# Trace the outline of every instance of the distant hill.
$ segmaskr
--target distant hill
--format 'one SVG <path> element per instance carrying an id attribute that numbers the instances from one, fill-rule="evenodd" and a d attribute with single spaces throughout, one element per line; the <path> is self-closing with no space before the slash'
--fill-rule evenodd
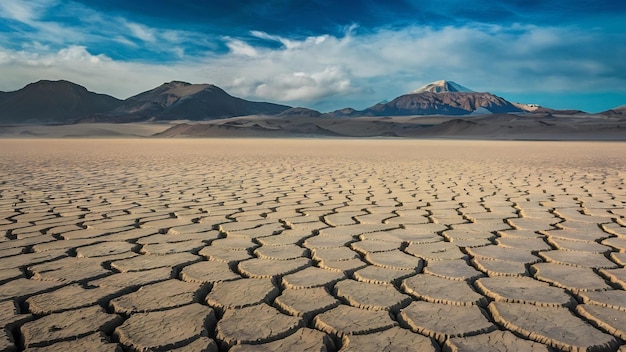
<path id="1" fill-rule="evenodd" d="M 278 114 L 291 108 L 285 105 L 263 102 L 254 102 L 231 96 L 219 87 L 209 84 L 193 84 L 177 81 L 173 81 L 126 99 L 121 106 L 108 113 L 83 117 L 79 122 L 130 122 L 168 120 L 192 120 L 196 121 L 218 119 L 239 116 L 263 114 L 272 115 Z"/>
<path id="2" fill-rule="evenodd" d="M 277 115 L 277 117 L 295 117 L 293 116 L 302 117 L 320 117 L 322 114 L 318 111 L 306 108 L 300 107 L 296 107 L 284 111 Z"/>
<path id="3" fill-rule="evenodd" d="M 178 124 L 158 133 L 153 137 L 188 138 L 261 137 L 265 138 L 302 137 L 340 137 L 427 138 L 531 140 L 626 140 L 626 125 L 623 119 L 594 115 L 562 115 L 558 116 L 528 113 L 507 113 L 505 114 L 485 114 L 481 116 L 413 116 L 333 118 L 324 118 L 304 116 L 287 118 L 267 115 L 259 116 L 238 117 L 195 123 Z"/>
<path id="4" fill-rule="evenodd" d="M 0 124 L 35 124 L 70 123 L 80 116 L 91 114 L 111 111 L 121 105 L 122 101 L 111 96 L 88 91 L 85 87 L 64 80 L 56 81 L 43 80 L 30 84 L 17 91 L 0 93 Z"/>
<path id="5" fill-rule="evenodd" d="M 330 117 L 351 117 L 362 116 L 360 111 L 356 110 L 352 108 L 345 108 L 338 110 L 324 114 L 325 116 Z"/>
<path id="6" fill-rule="evenodd" d="M 182 137 L 184 138 L 231 137 L 237 138 L 246 137 L 318 137 L 322 136 L 329 137 L 340 137 L 345 135 L 323 127 L 307 119 L 315 119 L 315 117 L 306 116 L 304 121 L 286 121 L 284 125 L 269 127 L 265 124 L 266 120 L 274 117 L 265 116 L 260 118 L 262 123 L 255 123 L 251 121 L 239 122 L 230 122 L 219 124 L 210 123 L 190 124 L 177 124 L 162 132 L 155 134 L 154 137 L 178 138 Z"/>
<path id="7" fill-rule="evenodd" d="M 617 107 L 603 112 L 600 114 L 612 117 L 616 117 L 620 118 L 621 117 L 626 118 L 626 105 L 622 105 L 622 106 Z"/>
<path id="8" fill-rule="evenodd" d="M 398 97 L 389 102 L 377 104 L 362 111 L 356 111 L 349 109 L 336 110 L 328 115 L 338 117 L 363 116 L 394 116 L 417 115 L 461 115 L 495 113 L 505 113 L 522 112 L 522 110 L 506 100 L 490 93 L 475 92 L 456 83 L 442 80 L 430 83 L 410 93 Z"/>

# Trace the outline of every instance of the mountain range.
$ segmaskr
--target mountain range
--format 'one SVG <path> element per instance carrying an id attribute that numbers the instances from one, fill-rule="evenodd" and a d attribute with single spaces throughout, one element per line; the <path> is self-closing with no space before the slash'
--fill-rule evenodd
<path id="1" fill-rule="evenodd" d="M 506 114 L 529 113 L 549 115 L 554 113 L 567 114 L 577 114 L 581 111 L 559 111 L 528 104 L 513 103 L 487 92 L 477 92 L 451 81 L 436 81 L 389 101 L 381 102 L 361 111 L 347 108 L 323 114 L 317 111 L 301 107 L 293 108 L 289 106 L 267 102 L 254 102 L 232 96 L 217 86 L 210 84 L 193 84 L 177 81 L 173 81 L 123 100 L 108 95 L 91 92 L 79 85 L 66 81 L 54 81 L 42 80 L 28 85 L 19 90 L 11 92 L 0 92 L 0 124 L 57 124 L 80 123 L 118 123 L 179 120 L 204 121 L 253 115 L 276 116 L 282 118 L 297 117 L 320 118 L 373 117 L 423 115 L 468 116 L 491 114 Z M 613 116 L 624 116 L 626 108 L 618 107 L 604 113 Z"/>
<path id="2" fill-rule="evenodd" d="M 151 90 L 136 95 L 125 100 L 117 107 L 111 111 L 81 117 L 77 122 L 132 122 L 170 120 L 186 120 L 199 121 L 258 114 L 275 115 L 291 108 L 290 106 L 261 102 L 253 102 L 231 96 L 217 86 L 209 84 L 193 84 L 177 81 L 171 81 Z"/>
<path id="3" fill-rule="evenodd" d="M 254 102 L 231 96 L 217 86 L 209 84 L 192 84 L 184 82 L 173 81 L 126 99 L 122 100 L 103 94 L 94 93 L 79 85 L 64 80 L 56 81 L 42 80 L 28 85 L 18 91 L 10 92 L 0 92 L 0 123 L 9 124 L 32 124 L 102 122 L 124 123 L 131 122 L 170 120 L 207 120 L 257 114 L 275 115 L 291 108 L 290 106 L 263 102 Z"/>

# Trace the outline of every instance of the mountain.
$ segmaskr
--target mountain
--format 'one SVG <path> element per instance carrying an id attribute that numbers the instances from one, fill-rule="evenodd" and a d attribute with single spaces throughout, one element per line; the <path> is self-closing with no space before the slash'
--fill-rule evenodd
<path id="1" fill-rule="evenodd" d="M 108 95 L 91 92 L 84 87 L 64 80 L 56 81 L 42 80 L 28 85 L 17 91 L 0 93 L 0 123 L 7 124 L 37 123 L 41 124 L 58 123 L 69 123 L 81 116 L 85 115 L 110 111 L 118 107 L 122 101 Z"/>
<path id="2" fill-rule="evenodd" d="M 418 89 L 411 92 L 410 94 L 429 92 L 434 93 L 464 92 L 475 92 L 457 83 L 450 81 L 440 80 L 438 81 L 432 82 Z"/>
<path id="3" fill-rule="evenodd" d="M 193 84 L 177 81 L 173 81 L 126 99 L 120 107 L 108 113 L 89 116 L 82 118 L 79 122 L 129 122 L 161 120 L 192 120 L 196 121 L 218 119 L 239 116 L 263 114 L 272 115 L 278 114 L 290 108 L 289 106 L 263 102 L 253 102 L 231 96 L 219 87 L 209 84 Z"/>
<path id="4" fill-rule="evenodd" d="M 365 110 L 369 114 L 376 116 L 387 115 L 465 115 L 472 114 L 521 112 L 520 109 L 504 99 L 487 92 L 476 92 L 455 82 L 440 80 L 428 84 L 408 94 L 400 96 L 385 104 L 377 104 Z"/>
<path id="5" fill-rule="evenodd" d="M 465 115 L 470 114 L 479 109 L 485 112 L 498 113 L 519 112 L 520 110 L 504 99 L 488 93 L 450 92 L 435 93 L 429 92 L 414 93 L 401 96 L 386 104 L 378 104 L 365 110 L 374 116 L 389 115 Z"/>
<path id="6" fill-rule="evenodd" d="M 365 116 L 395 116 L 418 115 L 460 115 L 521 112 L 522 110 L 511 103 L 502 98 L 486 92 L 475 92 L 461 85 L 454 82 L 441 80 L 430 83 L 410 93 L 398 97 L 387 103 L 380 103 L 361 111 L 356 111 L 349 109 L 338 110 L 328 114 L 329 116 L 338 117 Z"/>

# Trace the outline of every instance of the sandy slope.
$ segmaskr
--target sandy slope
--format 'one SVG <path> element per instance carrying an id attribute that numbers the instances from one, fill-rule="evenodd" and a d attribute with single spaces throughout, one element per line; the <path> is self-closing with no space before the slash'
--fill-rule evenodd
<path id="1" fill-rule="evenodd" d="M 451 139 L 548 140 L 626 140 L 626 121 L 620 118 L 614 118 L 598 115 L 571 115 L 493 114 L 465 117 L 443 116 L 403 116 L 339 118 L 317 117 L 289 117 L 249 116 L 189 124 L 178 124 L 158 134 L 157 137 L 195 137 L 199 138 L 212 137 L 307 137 L 316 136 L 424 138 Z"/>
<path id="2" fill-rule="evenodd" d="M 0 138 L 85 138 L 89 137 L 104 138 L 120 138 L 147 137 L 163 131 L 172 126 L 167 124 L 145 123 L 113 124 L 109 123 L 87 123 L 85 124 L 57 125 L 22 125 L 0 126 Z"/>

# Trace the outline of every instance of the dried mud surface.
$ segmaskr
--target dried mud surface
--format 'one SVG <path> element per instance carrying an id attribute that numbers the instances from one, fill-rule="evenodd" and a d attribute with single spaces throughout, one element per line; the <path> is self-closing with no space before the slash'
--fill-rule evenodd
<path id="1" fill-rule="evenodd" d="M 362 140 L 215 139 L 211 140 L 0 140 L 0 350 L 187 351 L 393 351 L 406 349 L 457 351 L 535 350 L 540 351 L 611 351 L 626 350 L 626 144 L 594 142 L 517 142 Z"/>

